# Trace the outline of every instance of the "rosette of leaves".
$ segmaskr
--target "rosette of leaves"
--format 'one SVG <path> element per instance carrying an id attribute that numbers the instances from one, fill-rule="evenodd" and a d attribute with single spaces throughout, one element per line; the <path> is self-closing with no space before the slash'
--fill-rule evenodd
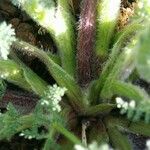
<path id="1" fill-rule="evenodd" d="M 12 0 L 13 3 L 23 10 L 27 12 L 35 22 L 45 28 L 51 35 L 58 50 L 57 54 L 47 53 L 32 45 L 18 39 L 12 43 L 8 60 L 0 59 L 0 72 L 1 78 L 19 86 L 25 90 L 32 91 L 41 97 L 47 90 L 48 83 L 45 81 L 29 68 L 17 57 L 16 53 L 26 53 L 34 56 L 44 63 L 49 73 L 55 80 L 58 85 L 67 89 L 66 94 L 62 101 L 62 113 L 59 113 L 60 117 L 64 116 L 68 122 L 67 125 L 68 130 L 59 124 L 55 124 L 51 125 L 45 135 L 46 140 L 44 150 L 50 149 L 52 145 L 51 139 L 55 139 L 56 135 L 56 131 L 67 137 L 58 142 L 62 149 L 73 148 L 73 144 L 83 143 L 84 147 L 95 139 L 99 143 L 111 143 L 115 149 L 130 150 L 132 146 L 123 132 L 126 131 L 148 136 L 150 136 L 150 132 L 149 95 L 145 90 L 133 84 L 132 81 L 138 78 L 142 78 L 148 83 L 150 78 L 149 52 L 150 44 L 149 40 L 150 38 L 149 26 L 145 17 L 143 20 L 139 15 L 130 21 L 127 26 L 118 31 L 116 29 L 120 8 L 121 0 L 99 0 L 95 1 L 87 0 L 82 0 L 81 6 L 80 18 L 78 22 L 79 27 L 76 27 L 75 17 L 72 12 L 69 1 L 65 0 L 50 1 L 32 0 Z M 119 96 L 124 97 L 129 104 L 133 99 L 137 105 L 129 117 L 130 108 L 126 109 L 127 117 L 123 116 L 118 109 L 115 98 Z M 38 128 L 33 128 L 31 133 L 25 125 L 25 128 L 21 128 L 15 132 L 22 132 L 22 135 L 26 134 L 30 137 L 29 133 L 36 134 Z M 42 117 L 43 112 L 38 113 L 38 117 L 49 119 L 45 112 Z M 25 119 L 22 125 L 31 121 Z M 70 117 L 72 111 L 75 117 Z M 141 107 L 142 103 L 142 114 L 140 113 Z M 38 104 L 34 110 L 37 111 Z M 42 103 L 47 104 L 47 100 Z M 11 137 L 13 133 L 7 136 Z M 145 5 L 145 9 L 149 6 Z M 84 123 L 89 121 L 89 124 Z M 56 145 L 57 140 L 54 140 Z M 6 138 L 5 136 L 0 139 Z M 0 124 L 3 126 L 6 124 Z M 19 127 L 13 127 L 17 129 Z M 27 116 L 22 116 L 23 118 Z"/>

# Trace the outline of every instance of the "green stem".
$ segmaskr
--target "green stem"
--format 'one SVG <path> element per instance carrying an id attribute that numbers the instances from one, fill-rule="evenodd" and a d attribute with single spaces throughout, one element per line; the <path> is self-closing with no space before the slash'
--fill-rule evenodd
<path id="1" fill-rule="evenodd" d="M 33 125 L 34 121 L 34 115 L 32 114 L 28 114 L 30 115 L 25 115 L 20 118 L 19 117 L 19 121 L 22 126 L 17 129 L 16 128 L 17 133 L 18 133 L 24 130 L 29 128 Z"/>
<path id="2" fill-rule="evenodd" d="M 52 52 L 47 52 L 47 54 L 54 62 L 60 66 L 61 66 L 61 61 L 59 56 L 55 54 L 50 53 Z"/>
<path id="3" fill-rule="evenodd" d="M 51 126 L 55 129 L 67 138 L 68 138 L 68 141 L 69 139 L 72 143 L 77 144 L 81 144 L 81 141 L 73 134 L 63 127 L 62 125 L 58 124 L 56 124 L 56 123 Z"/>
<path id="4" fill-rule="evenodd" d="M 116 105 L 114 104 L 98 104 L 100 105 L 91 106 L 85 110 L 85 111 L 83 115 L 86 116 L 97 116 L 97 115 L 109 113 L 112 109 L 116 108 Z"/>
<path id="5" fill-rule="evenodd" d="M 43 150 L 50 150 L 52 147 L 52 141 L 54 137 L 55 133 L 55 129 L 50 126 L 52 128 L 49 129 L 49 133 L 47 138 L 44 144 Z"/>

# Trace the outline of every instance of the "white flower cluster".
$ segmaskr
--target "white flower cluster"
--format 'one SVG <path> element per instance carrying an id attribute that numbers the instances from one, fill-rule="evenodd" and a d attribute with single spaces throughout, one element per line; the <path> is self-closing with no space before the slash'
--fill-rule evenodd
<path id="1" fill-rule="evenodd" d="M 29 139 L 30 140 L 34 138 L 35 138 L 35 136 L 31 136 L 31 135 L 28 136 L 23 133 L 20 133 L 19 136 L 21 136 L 25 138 L 25 139 Z"/>
<path id="2" fill-rule="evenodd" d="M 58 87 L 55 83 L 53 86 L 49 86 L 48 89 L 49 90 L 45 92 L 44 96 L 41 101 L 41 105 L 44 105 L 51 106 L 53 111 L 55 111 L 60 112 L 61 110 L 61 106 L 60 108 L 59 102 L 61 101 L 62 95 L 63 97 L 67 89 L 65 88 Z"/>
<path id="3" fill-rule="evenodd" d="M 12 29 L 12 25 L 11 24 L 7 25 L 6 22 L 4 22 L 0 24 L 0 58 L 2 58 L 6 60 L 9 53 L 9 50 L 11 45 L 14 40 L 15 42 L 15 31 L 16 30 Z"/>
<path id="4" fill-rule="evenodd" d="M 108 144 L 103 144 L 99 146 L 98 146 L 97 142 L 92 142 L 92 143 L 87 146 L 89 147 L 85 147 L 81 145 L 76 145 L 74 146 L 75 150 L 112 150 L 114 149 L 110 148 Z"/>
<path id="5" fill-rule="evenodd" d="M 122 98 L 118 97 L 116 98 L 117 108 L 122 108 L 123 112 L 122 110 L 122 113 L 125 112 L 130 108 L 134 109 L 136 105 L 135 101 L 133 100 L 132 100 L 129 102 L 124 101 Z"/>

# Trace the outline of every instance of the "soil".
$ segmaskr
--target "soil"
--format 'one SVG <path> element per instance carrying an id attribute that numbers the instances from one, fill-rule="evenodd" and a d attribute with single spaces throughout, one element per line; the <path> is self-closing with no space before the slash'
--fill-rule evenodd
<path id="1" fill-rule="evenodd" d="M 54 46 L 53 41 L 48 33 L 42 34 L 38 34 L 38 31 L 40 31 L 40 26 L 37 25 L 26 13 L 21 11 L 14 6 L 8 1 L 10 0 L 0 0 L 0 22 L 5 21 L 12 24 L 13 28 L 15 28 L 16 36 L 21 39 L 46 51 L 50 51 L 54 53 L 57 51 L 56 47 Z M 10 100 L 14 105 L 14 106 L 23 111 L 20 113 L 28 113 L 33 110 L 35 106 L 38 99 L 38 97 L 32 93 L 26 92 L 13 85 L 8 83 L 7 89 L 2 101 L 0 103 L 0 108 L 4 111 L 7 105 Z M 23 138 L 16 135 L 9 141 L 5 141 L 7 140 L 0 141 L 0 150 L 40 150 L 43 143 L 43 141 L 32 140 L 28 140 Z M 49 75 L 44 66 L 41 62 L 32 56 L 33 57 L 31 57 L 24 55 L 20 55 L 20 56 L 29 67 L 30 67 L 45 80 L 50 84 L 54 83 L 53 77 L 49 77 Z M 137 150 L 143 150 L 145 146 L 145 142 L 147 138 L 142 136 L 132 134 L 128 134 L 129 137 L 134 145 L 134 149 Z M 121 7 L 122 13 L 120 17 L 124 17 L 124 20 L 118 25 L 118 29 L 122 28 L 127 22 L 129 16 L 132 15 L 132 10 L 133 6 L 130 6 L 130 9 L 126 7 L 122 8 Z M 150 92 L 150 85 L 141 80 L 134 82 L 139 85 L 139 84 L 143 87 L 149 92 Z M 74 11 L 78 11 L 76 7 Z M 127 2 L 126 6 L 130 4 L 128 3 Z"/>

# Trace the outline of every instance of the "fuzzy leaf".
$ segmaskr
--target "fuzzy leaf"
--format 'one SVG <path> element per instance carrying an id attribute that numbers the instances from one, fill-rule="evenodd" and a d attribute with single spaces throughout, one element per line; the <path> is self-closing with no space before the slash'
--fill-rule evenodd
<path id="1" fill-rule="evenodd" d="M 2 78 L 16 85 L 17 85 L 22 88 L 29 91 L 33 90 L 36 94 L 40 95 L 44 94 L 43 93 L 47 88 L 47 83 L 44 81 L 36 74 L 29 68 L 24 65 L 25 64 L 19 64 L 23 66 L 20 66 L 13 61 L 9 60 L 0 60 L 1 66 L 0 64 L 1 71 L 0 69 L 1 78 Z"/>
<path id="2" fill-rule="evenodd" d="M 110 124 L 108 125 L 112 127 L 117 126 L 119 128 L 121 127 L 128 130 L 129 131 L 130 131 L 137 134 L 137 133 L 145 136 L 150 136 L 150 124 L 145 124 L 144 121 L 140 121 L 135 123 L 136 122 L 132 122 L 127 119 L 126 119 L 123 117 L 115 117 L 109 116 L 106 121 L 108 121 L 106 122 Z"/>
<path id="3" fill-rule="evenodd" d="M 112 88 L 111 86 L 112 92 L 115 96 L 116 94 L 120 96 L 126 97 L 133 100 L 136 100 L 136 102 L 140 102 L 140 101 L 149 99 L 149 97 L 147 93 L 146 93 L 144 89 L 141 89 L 141 88 L 130 83 L 127 83 L 119 81 L 113 81 L 112 84 Z"/>
<path id="4" fill-rule="evenodd" d="M 49 1 L 37 0 L 29 0 L 31 1 L 25 0 L 23 4 L 21 2 L 20 4 L 22 9 L 26 11 L 34 20 L 35 21 L 50 32 L 59 51 L 59 54 L 61 59 L 62 65 L 64 69 L 69 75 L 74 76 L 75 74 L 75 45 L 73 24 L 74 22 L 74 18 L 71 14 L 69 10 L 70 9 L 69 2 L 66 0 L 58 0 L 56 4 L 54 1 L 54 0 Z M 19 0 L 17 0 L 16 3 L 19 3 Z"/>
<path id="5" fill-rule="evenodd" d="M 146 136 L 150 136 L 150 124 L 145 124 L 143 120 L 143 123 L 141 120 L 140 122 L 132 123 L 131 123 L 129 127 L 126 128 L 128 129 L 134 133 Z"/>
<path id="6" fill-rule="evenodd" d="M 136 32 L 135 29 L 142 29 L 142 26 L 136 22 L 131 24 L 130 24 L 126 30 L 125 29 L 118 34 L 116 34 L 116 36 L 117 40 L 112 49 L 109 58 L 104 66 L 102 71 L 98 80 L 95 84 L 92 93 L 94 93 L 94 97 L 93 98 L 94 100 L 99 98 L 99 96 L 97 96 L 101 91 L 108 77 L 112 71 L 113 66 L 114 68 L 114 63 L 115 64 L 117 59 L 121 59 L 116 62 L 120 62 L 119 66 L 121 69 L 118 69 L 118 66 L 115 67 L 116 68 L 113 74 L 122 74 L 118 76 L 122 76 L 121 78 L 124 80 L 128 77 L 130 73 L 131 73 L 134 66 L 131 62 L 133 62 L 133 59 L 134 53 L 131 53 L 127 59 L 125 59 L 125 56 L 128 54 L 124 54 L 120 55 L 120 58 L 118 58 L 118 55 L 122 52 L 120 51 L 123 47 L 125 42 L 129 41 L 129 37 L 130 39 L 130 41 L 127 47 L 132 48 L 134 44 L 133 44 L 132 40 L 133 42 L 136 38 L 134 34 Z M 122 69 L 122 65 L 124 65 L 124 68 Z M 110 77 L 112 80 L 112 73 Z M 109 84 L 110 86 L 110 82 L 109 80 Z M 126 51 L 125 48 L 124 51 Z M 129 60 L 131 61 L 128 61 Z M 126 70 L 123 70 L 124 69 Z M 123 72 L 120 72 L 121 71 Z"/>
<path id="7" fill-rule="evenodd" d="M 0 60 L 0 77 L 3 79 L 7 80 L 7 81 L 19 86 L 22 88 L 27 89 L 25 90 L 31 91 L 31 88 L 27 81 L 25 79 L 23 73 L 23 71 L 20 66 L 15 63 L 14 61 L 10 60 Z"/>
<path id="8" fill-rule="evenodd" d="M 18 50 L 24 52 L 28 52 L 38 57 L 46 66 L 48 70 L 53 77 L 56 81 L 61 87 L 65 87 L 67 90 L 66 94 L 68 95 L 70 101 L 69 101 L 73 106 L 74 107 L 78 106 L 78 109 L 82 109 L 81 110 L 86 107 L 86 103 L 81 100 L 83 96 L 80 88 L 77 84 L 73 77 L 71 76 L 63 69 L 57 64 L 43 51 L 42 51 L 35 47 L 25 42 L 17 40 L 14 44 L 15 44 L 17 48 L 18 46 Z M 27 47 L 26 49 L 23 47 Z"/>
<path id="9" fill-rule="evenodd" d="M 137 54 L 137 62 L 136 66 L 139 73 L 141 77 L 142 78 L 149 82 L 150 82 L 150 25 L 142 34 L 140 38 L 140 41 L 138 42 L 137 51 L 138 51 Z"/>
<path id="10" fill-rule="evenodd" d="M 41 96 L 47 89 L 48 84 L 41 78 L 28 67 L 19 59 L 13 51 L 12 52 L 11 50 L 10 55 L 16 63 L 18 63 L 23 71 L 23 75 L 26 80 L 31 87 L 32 91 L 34 91 L 37 95 Z"/>
<path id="11" fill-rule="evenodd" d="M 90 140 L 88 140 L 90 143 L 94 141 L 97 141 L 98 144 L 106 143 L 109 142 L 109 138 L 104 124 L 101 120 L 99 120 L 97 121 L 92 123 L 91 126 L 92 129 L 88 131 L 90 132 L 86 133 L 88 134 L 88 139 Z"/>
<path id="12" fill-rule="evenodd" d="M 110 86 L 112 81 L 117 79 L 118 80 L 123 80 L 123 81 L 127 79 L 132 72 L 135 67 L 135 58 L 136 52 L 135 45 L 136 45 L 139 38 L 139 33 L 138 33 L 132 38 L 131 38 L 129 43 L 127 43 L 127 45 L 119 55 L 115 62 L 114 66 L 112 66 L 111 72 L 109 74 L 106 80 L 103 84 L 104 84 L 103 88 L 100 94 L 100 97 L 104 98 L 102 99 L 107 99 L 112 97 L 112 86 Z M 117 52 L 119 50 L 115 50 L 117 54 Z M 105 71 L 104 73 L 106 73 Z M 103 77 L 104 79 L 104 76 Z"/>
<path id="13" fill-rule="evenodd" d="M 23 69 L 24 76 L 26 80 L 31 87 L 34 92 L 38 95 L 40 96 L 45 92 L 43 91 L 47 90 L 47 86 L 48 84 L 43 80 L 35 73 L 29 68 L 25 66 L 21 69 Z"/>
<path id="14" fill-rule="evenodd" d="M 96 116 L 102 114 L 109 113 L 112 109 L 116 108 L 116 105 L 114 104 L 104 103 L 106 104 L 100 104 L 93 106 L 88 107 L 90 108 L 85 109 L 84 115 L 91 116 Z"/>
<path id="15" fill-rule="evenodd" d="M 96 51 L 97 55 L 105 57 L 108 53 L 110 41 L 111 41 L 112 35 L 114 31 L 118 16 L 120 8 L 121 0 L 102 0 L 98 0 L 97 11 L 98 12 L 97 19 L 97 36 L 96 47 Z"/>
<path id="16" fill-rule="evenodd" d="M 144 28 L 143 27 L 143 26 L 141 22 L 141 18 L 140 20 L 135 21 L 130 24 L 126 26 L 120 31 L 117 32 L 114 37 L 114 43 L 116 43 L 120 40 L 121 43 L 124 44 L 126 40 L 129 40 L 127 39 L 132 37 L 132 34 L 136 33 L 136 31 L 138 31 Z M 122 38 L 122 40 L 119 39 Z"/>
<path id="17" fill-rule="evenodd" d="M 132 150 L 132 148 L 127 137 L 120 132 L 116 127 L 110 127 L 112 128 L 108 127 L 108 132 L 110 139 L 111 142 L 115 148 L 115 149 L 124 150 Z"/>
<path id="18" fill-rule="evenodd" d="M 7 111 L 8 110 L 5 114 L 0 114 L 0 120 L 1 124 L 0 127 L 1 125 L 0 134 L 0 139 L 7 139 L 5 138 L 10 139 L 16 132 L 16 130 L 20 125 L 18 121 L 19 116 L 20 116 L 16 109 L 15 109 L 11 103 L 9 103 L 7 107 Z"/>

